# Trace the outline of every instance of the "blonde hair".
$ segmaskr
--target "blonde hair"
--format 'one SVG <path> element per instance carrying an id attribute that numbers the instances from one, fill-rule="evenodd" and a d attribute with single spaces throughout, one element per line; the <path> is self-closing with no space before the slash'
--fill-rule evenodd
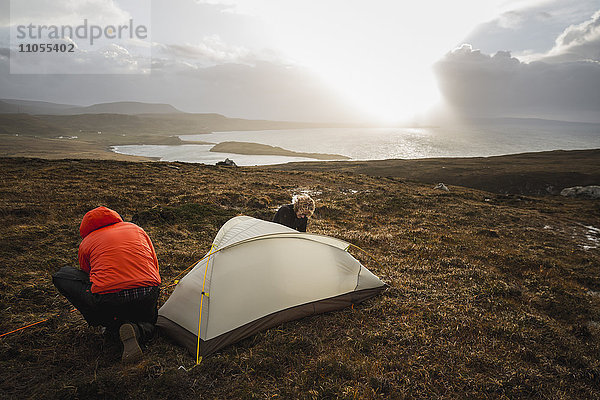
<path id="1" fill-rule="evenodd" d="M 304 214 L 308 217 L 312 216 L 315 210 L 315 203 L 313 199 L 309 195 L 305 194 L 301 194 L 293 196 L 292 201 L 295 212 Z"/>

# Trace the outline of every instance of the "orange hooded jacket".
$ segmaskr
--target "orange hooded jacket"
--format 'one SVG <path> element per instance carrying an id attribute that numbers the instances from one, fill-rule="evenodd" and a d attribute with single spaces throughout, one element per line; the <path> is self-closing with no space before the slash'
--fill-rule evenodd
<path id="1" fill-rule="evenodd" d="M 118 213 L 105 207 L 98 207 L 85 214 L 80 226 L 80 234 L 83 239 L 79 247 L 78 258 L 81 269 L 89 274 L 92 285 L 91 289 L 92 293 L 109 293 L 137 287 L 158 286 L 161 282 L 157 257 L 150 239 L 143 229 L 132 223 L 123 222 Z"/>

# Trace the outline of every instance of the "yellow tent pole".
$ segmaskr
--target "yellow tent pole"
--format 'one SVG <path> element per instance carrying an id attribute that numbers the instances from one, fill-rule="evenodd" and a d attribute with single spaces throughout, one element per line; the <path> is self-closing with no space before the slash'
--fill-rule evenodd
<path id="1" fill-rule="evenodd" d="M 205 293 L 205 289 L 206 277 L 210 260 L 211 255 L 222 250 L 222 248 L 214 251 L 214 244 L 212 244 L 207 259 L 203 281 L 199 312 L 199 316 L 198 331 L 197 335 L 198 339 L 197 341 L 196 362 L 197 366 L 202 360 L 199 354 L 200 346 L 200 335 L 202 316 L 203 302 L 204 296 L 209 297 L 209 293 Z M 383 269 L 384 269 L 383 265 L 374 257 L 369 253 L 363 249 L 349 242 L 349 246 L 345 249 L 346 251 L 351 247 L 355 248 L 364 253 L 372 259 Z"/>
<path id="2" fill-rule="evenodd" d="M 210 249 L 206 264 L 203 282 L 201 297 L 199 313 L 198 333 L 197 334 L 198 339 L 197 341 L 197 345 L 196 364 L 198 364 L 202 361 L 202 357 L 199 356 L 201 328 L 202 313 L 203 305 L 203 300 L 205 296 L 209 297 L 205 292 L 205 285 L 207 272 L 210 260 L 214 246 L 214 243 Z"/>

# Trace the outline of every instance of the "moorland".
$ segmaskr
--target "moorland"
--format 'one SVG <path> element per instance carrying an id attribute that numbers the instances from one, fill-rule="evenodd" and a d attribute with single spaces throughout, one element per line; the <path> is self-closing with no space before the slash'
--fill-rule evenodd
<path id="1" fill-rule="evenodd" d="M 516 159 L 424 161 L 429 178 L 420 176 L 401 160 L 354 164 L 312 164 L 240 168 L 180 163 L 69 158 L 0 157 L 0 335 L 39 320 L 44 322 L 0 338 L 0 389 L 3 398 L 184 398 L 239 399 L 266 398 L 297 399 L 507 398 L 600 399 L 600 201 L 554 196 L 538 173 L 547 171 L 547 179 L 560 172 L 556 187 L 598 182 L 599 152 L 546 154 L 524 155 L 517 167 Z M 63 265 L 76 265 L 79 221 L 87 210 L 103 204 L 146 229 L 155 244 L 163 279 L 162 303 L 172 291 L 171 280 L 206 253 L 219 227 L 231 217 L 242 214 L 267 219 L 299 191 L 312 194 L 318 205 L 308 231 L 337 237 L 367 250 L 377 262 L 359 252 L 352 254 L 390 286 L 381 295 L 352 308 L 293 321 L 252 336 L 209 357 L 195 367 L 193 357 L 159 333 L 144 350 L 143 362 L 133 366 L 121 365 L 119 343 L 112 342 L 85 321 L 52 286 L 50 275 Z M 503 171 L 522 182 L 540 182 L 539 189 L 496 179 Z M 450 191 L 432 189 L 436 181 L 445 181 Z M 396 163 L 395 171 L 379 169 Z M 505 167 L 486 168 L 491 162 Z"/>

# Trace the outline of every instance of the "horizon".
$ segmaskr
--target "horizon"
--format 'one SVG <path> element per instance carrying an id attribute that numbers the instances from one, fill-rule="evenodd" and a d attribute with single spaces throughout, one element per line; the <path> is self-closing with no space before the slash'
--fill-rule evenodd
<path id="1" fill-rule="evenodd" d="M 157 103 L 126 100 L 86 104 L 72 104 L 58 103 L 29 99 L 0 98 L 0 103 L 4 102 L 8 105 L 13 105 L 19 107 L 27 107 L 27 105 L 18 103 L 31 103 L 29 106 L 36 104 L 47 104 L 51 106 L 69 107 L 62 111 L 74 111 L 71 113 L 62 113 L 17 111 L 16 113 L 4 111 L 0 110 L 0 114 L 9 114 L 52 115 L 66 116 L 103 114 L 132 115 L 146 115 L 150 114 L 161 115 L 177 114 L 200 115 L 208 115 L 212 114 L 221 116 L 230 119 L 246 119 L 250 121 L 257 121 L 284 122 L 315 125 L 315 129 L 328 128 L 328 125 L 338 125 L 342 128 L 356 126 L 392 128 L 397 127 L 435 127 L 435 124 L 430 124 L 410 123 L 412 121 L 401 121 L 396 123 L 388 124 L 375 121 L 351 121 L 347 122 L 325 121 L 270 120 L 263 119 L 241 118 L 234 116 L 220 113 L 202 112 L 189 112 L 183 111 L 168 103 Z M 579 124 L 598 125 L 600 122 L 581 121 L 573 120 L 531 117 L 504 117 L 500 116 L 486 117 L 470 116 L 472 117 L 463 117 L 459 119 L 445 120 L 444 123 L 450 125 L 471 124 L 475 122 L 508 121 L 536 121 L 563 124 Z M 87 113 L 80 110 L 100 106 L 118 105 L 116 104 L 131 104 L 147 106 L 166 106 L 175 109 L 171 113 L 163 111 L 159 112 L 146 111 L 142 112 L 93 112 Z M 428 121 L 431 122 L 442 122 L 440 121 Z"/>
<path id="2" fill-rule="evenodd" d="M 165 4 L 160 2 L 121 0 L 100 3 L 95 0 L 85 0 L 75 5 L 67 1 L 49 2 L 34 0 L 25 3 L 2 0 L 0 26 L 0 79 L 3 89 L 2 97 L 83 106 L 124 101 L 170 105 L 185 113 L 216 113 L 235 118 L 311 122 L 390 124 L 425 124 L 465 118 L 535 118 L 579 122 L 600 122 L 600 5 L 597 1 L 533 0 L 479 2 L 463 0 L 451 5 L 428 0 L 409 6 L 391 2 L 294 1 L 180 0 Z M 76 30 L 86 21 L 86 38 L 52 39 L 57 43 L 72 43 L 75 55 L 19 53 L 18 45 L 25 45 L 23 25 L 68 26 Z M 109 34 L 127 20 L 132 28 L 134 24 L 148 30 L 148 35 L 111 43 Z M 91 39 L 96 27 L 108 37 L 97 36 L 98 45 Z"/>

